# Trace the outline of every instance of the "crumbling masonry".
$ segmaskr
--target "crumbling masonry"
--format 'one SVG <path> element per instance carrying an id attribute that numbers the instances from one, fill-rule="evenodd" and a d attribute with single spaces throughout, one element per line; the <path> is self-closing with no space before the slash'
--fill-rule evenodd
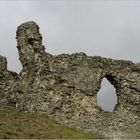
<path id="1" fill-rule="evenodd" d="M 111 137 L 115 136 L 129 138 L 140 138 L 140 64 L 135 64 L 130 61 L 116 60 L 99 57 L 91 57 L 83 53 L 65 54 L 54 56 L 45 52 L 45 48 L 42 44 L 42 37 L 39 31 L 38 25 L 34 22 L 27 22 L 19 26 L 17 30 L 17 47 L 19 54 L 19 58 L 23 67 L 21 72 L 18 74 L 7 70 L 7 62 L 5 57 L 0 56 L 0 102 L 1 106 L 12 106 L 18 108 L 23 111 L 38 112 L 46 113 L 49 116 L 54 118 L 58 121 L 72 127 L 86 131 L 90 131 L 106 137 Z M 116 89 L 118 99 L 118 103 L 113 112 L 106 112 L 96 105 L 97 92 L 100 90 L 101 82 L 105 76 Z"/>

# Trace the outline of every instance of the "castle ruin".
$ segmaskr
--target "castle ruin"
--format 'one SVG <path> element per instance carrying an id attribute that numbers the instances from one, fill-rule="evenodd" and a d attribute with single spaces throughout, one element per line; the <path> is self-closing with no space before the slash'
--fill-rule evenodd
<path id="1" fill-rule="evenodd" d="M 89 132 L 93 132 L 106 137 L 111 138 L 115 136 L 122 138 L 140 138 L 140 64 L 136 64 L 130 61 L 118 60 L 104 58 L 97 56 L 94 57 L 85 55 L 85 53 L 63 54 L 55 56 L 45 52 L 45 48 L 42 44 L 42 37 L 39 32 L 39 28 L 36 23 L 31 21 L 20 25 L 17 30 L 17 46 L 20 61 L 23 67 L 19 74 L 7 70 L 7 61 L 5 57 L 0 56 L 0 106 L 12 106 L 24 111 L 45 113 L 49 116 L 66 125 Z M 97 94 L 101 87 L 101 83 L 104 76 L 115 87 L 118 100 L 118 102 L 113 112 L 107 112 L 101 109 L 97 104 Z"/>

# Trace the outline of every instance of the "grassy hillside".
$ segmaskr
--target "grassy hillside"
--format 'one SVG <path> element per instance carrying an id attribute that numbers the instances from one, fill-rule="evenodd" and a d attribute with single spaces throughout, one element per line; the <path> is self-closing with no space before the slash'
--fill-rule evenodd
<path id="1" fill-rule="evenodd" d="M 90 138 L 94 139 L 95 137 L 95 135 L 93 134 L 89 134 L 81 132 L 78 131 L 73 129 L 62 126 L 54 121 L 50 119 L 44 114 L 30 113 L 26 113 L 20 112 L 14 109 L 6 109 L 2 108 L 1 110 L 0 108 L 0 139 L 5 138 L 60 138 L 66 139 L 67 138 L 72 139 L 70 138 L 81 139 L 90 139 Z"/>

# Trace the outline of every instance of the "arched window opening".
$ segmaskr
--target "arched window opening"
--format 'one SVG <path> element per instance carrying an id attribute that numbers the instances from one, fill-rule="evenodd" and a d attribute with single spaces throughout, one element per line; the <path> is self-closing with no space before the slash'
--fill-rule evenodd
<path id="1" fill-rule="evenodd" d="M 116 90 L 112 84 L 105 78 L 102 80 L 101 87 L 101 88 L 97 94 L 97 105 L 101 107 L 104 111 L 113 112 L 115 107 L 117 103 L 117 99 Z"/>

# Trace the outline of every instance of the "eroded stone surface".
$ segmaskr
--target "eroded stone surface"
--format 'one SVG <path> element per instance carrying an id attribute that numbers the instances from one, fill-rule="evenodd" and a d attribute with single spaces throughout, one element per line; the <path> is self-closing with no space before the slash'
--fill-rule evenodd
<path id="1" fill-rule="evenodd" d="M 99 134 L 107 137 L 111 137 L 115 136 L 129 138 L 140 138 L 140 64 L 135 64 L 130 61 L 116 60 L 104 58 L 98 56 L 92 57 L 83 53 L 65 54 L 54 56 L 45 52 L 44 46 L 42 44 L 42 37 L 39 31 L 38 25 L 34 22 L 28 22 L 19 26 L 17 32 L 17 46 L 20 58 L 23 68 L 19 75 L 8 71 L 6 68 L 6 60 L 4 57 L 0 57 L 1 73 L 0 86 L 1 95 L 8 95 L 1 97 L 1 104 L 12 105 L 25 111 L 35 111 L 44 112 L 59 121 L 70 126 L 87 131 L 97 132 Z M 96 96 L 101 87 L 101 81 L 105 76 L 116 89 L 118 99 L 118 103 L 113 113 L 103 111 L 96 103 Z"/>

